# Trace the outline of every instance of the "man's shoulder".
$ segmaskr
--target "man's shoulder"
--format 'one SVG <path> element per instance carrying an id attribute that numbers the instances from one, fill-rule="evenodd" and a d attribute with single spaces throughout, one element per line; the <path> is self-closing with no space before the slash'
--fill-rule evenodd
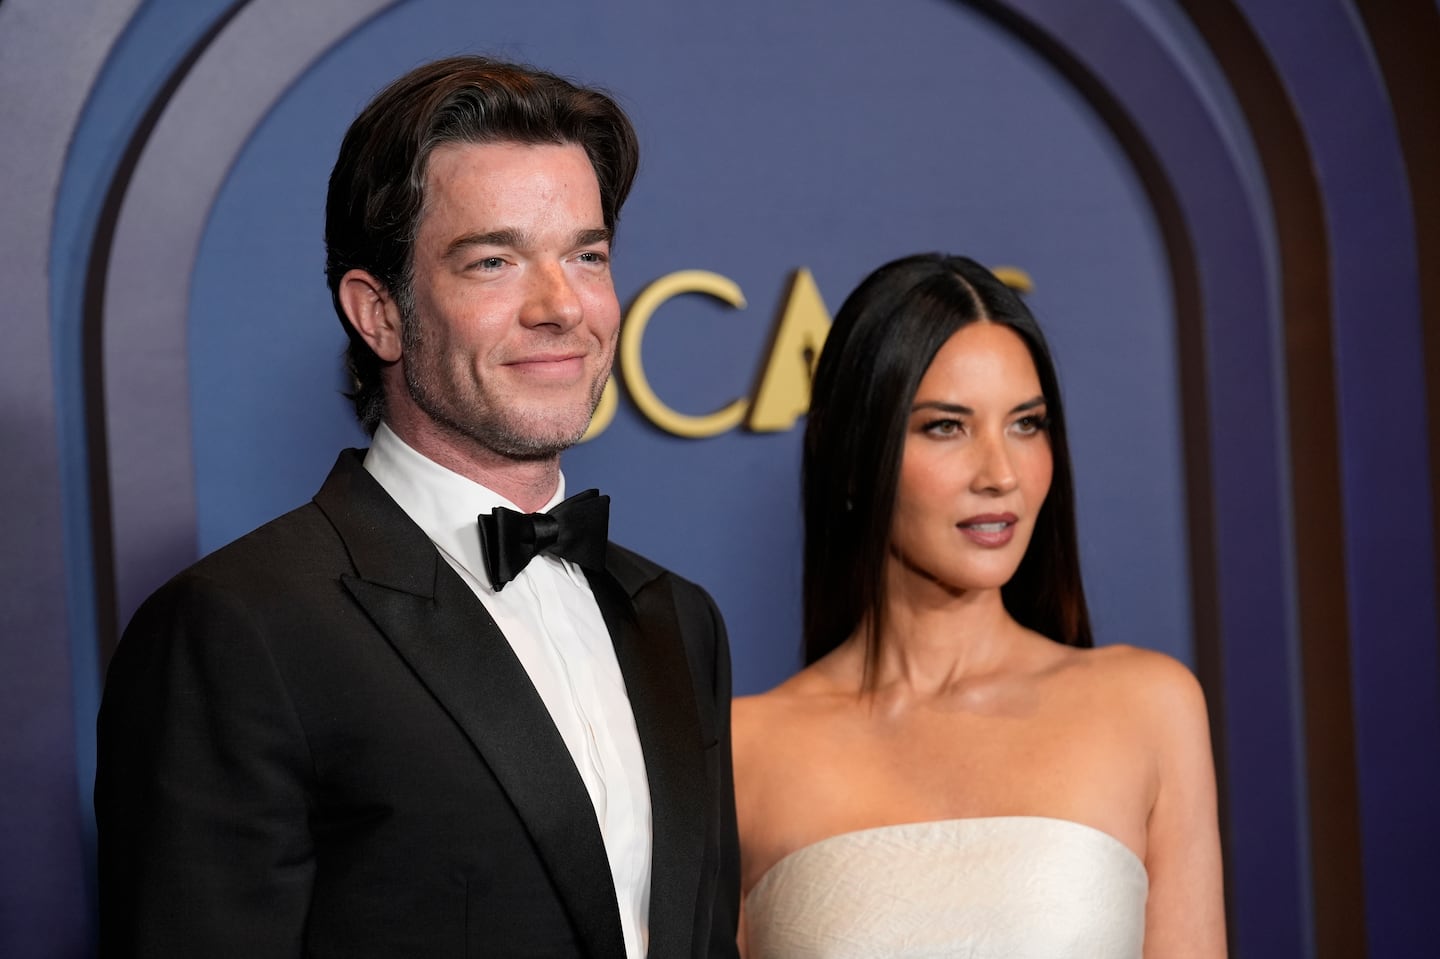
<path id="1" fill-rule="evenodd" d="M 639 587 L 664 575 L 672 575 L 671 572 L 649 558 L 609 540 L 607 547 L 606 566 L 628 589 L 632 586 Z"/>
<path id="2" fill-rule="evenodd" d="M 645 556 L 611 541 L 608 545 L 607 566 L 610 572 L 632 596 L 652 583 L 662 582 L 679 592 L 697 595 L 711 602 L 708 592 L 702 586 Z"/>
<path id="3" fill-rule="evenodd" d="M 719 635 L 724 643 L 725 629 L 723 616 L 717 603 L 706 588 L 640 554 L 611 542 L 607 559 L 607 566 L 612 576 L 633 599 L 646 590 L 661 589 L 682 623 L 700 627 L 703 635 Z"/>
<path id="4" fill-rule="evenodd" d="M 346 561 L 344 547 L 323 514 L 312 502 L 293 509 L 203 556 L 177 573 L 153 593 L 147 605 L 180 602 L 197 594 L 222 593 L 240 598 L 247 595 L 274 596 L 291 593 L 319 575 L 335 576 L 337 563 Z"/>
<path id="5" fill-rule="evenodd" d="M 337 502 L 355 499 L 357 476 L 363 473 L 357 451 L 346 450 L 342 454 L 315 497 L 209 552 L 175 575 L 155 593 L 177 596 L 199 589 L 215 589 L 242 594 L 250 592 L 290 593 L 318 577 L 332 578 L 350 566 L 346 545 L 332 514 Z M 321 500 L 331 503 L 328 511 Z"/>
<path id="6" fill-rule="evenodd" d="M 355 484 L 373 484 L 361 465 L 360 450 L 345 450 L 319 490 L 313 498 L 236 538 L 203 557 L 179 575 L 226 579 L 256 571 L 291 575 L 294 566 L 308 569 L 320 566 L 328 568 L 327 557 L 343 558 L 345 554 L 344 536 L 337 525 L 336 512 L 364 514 L 373 521 L 377 508 L 373 491 Z"/>
<path id="7" fill-rule="evenodd" d="M 214 574 L 222 570 L 259 564 L 268 566 L 294 559 L 306 561 L 316 549 L 323 549 L 326 544 L 337 540 L 335 530 L 320 508 L 311 500 L 249 531 L 201 558 L 190 569 L 196 572 Z"/>

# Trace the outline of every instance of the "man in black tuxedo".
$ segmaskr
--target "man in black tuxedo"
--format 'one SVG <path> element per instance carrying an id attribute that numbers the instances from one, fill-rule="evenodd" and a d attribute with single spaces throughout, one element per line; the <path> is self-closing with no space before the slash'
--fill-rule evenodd
<path id="1" fill-rule="evenodd" d="M 349 128 L 330 182 L 326 229 L 328 285 L 348 334 L 357 412 L 374 437 L 369 451 L 345 451 L 314 500 L 205 558 L 160 589 L 133 618 L 109 670 L 100 717 L 96 810 L 100 833 L 101 955 L 161 957 L 693 957 L 734 956 L 739 874 L 730 760 L 728 647 L 719 613 L 701 588 L 606 540 L 607 499 L 591 491 L 566 499 L 558 456 L 583 435 L 610 370 L 621 317 L 609 270 L 610 240 L 638 163 L 633 127 L 608 96 L 539 71 L 470 56 L 421 66 L 382 91 Z"/>

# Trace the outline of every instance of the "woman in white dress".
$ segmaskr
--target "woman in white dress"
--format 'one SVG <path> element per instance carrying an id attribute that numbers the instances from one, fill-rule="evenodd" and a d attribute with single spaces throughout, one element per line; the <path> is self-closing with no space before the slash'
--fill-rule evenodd
<path id="1" fill-rule="evenodd" d="M 1078 566 L 1073 493 L 1061 400 L 1048 346 L 1021 299 L 972 259 L 924 254 L 885 265 L 865 280 L 840 309 L 818 364 L 804 446 L 805 669 L 769 693 L 737 700 L 734 712 L 735 775 L 745 897 L 740 942 L 749 959 L 904 957 L 1172 959 L 1224 956 L 1225 941 L 1214 774 L 1203 695 L 1189 669 L 1162 654 L 1130 647 L 1093 647 Z"/>

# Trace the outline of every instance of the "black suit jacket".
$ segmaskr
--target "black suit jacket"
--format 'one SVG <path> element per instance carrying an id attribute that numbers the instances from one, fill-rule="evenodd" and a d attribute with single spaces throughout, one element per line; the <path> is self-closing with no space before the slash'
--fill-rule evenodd
<path id="1" fill-rule="evenodd" d="M 102 956 L 213 957 L 624 957 L 617 900 L 593 806 L 562 740 L 523 668 L 481 603 L 414 524 L 362 467 L 360 451 L 346 451 L 313 501 L 205 558 L 163 587 L 135 614 L 109 670 L 100 715 L 96 809 L 99 832 Z M 719 613 L 702 589 L 613 544 L 605 573 L 589 579 L 612 636 L 639 733 L 651 793 L 653 833 L 649 955 L 657 957 L 734 956 L 739 872 L 728 730 L 730 683 L 727 643 Z"/>

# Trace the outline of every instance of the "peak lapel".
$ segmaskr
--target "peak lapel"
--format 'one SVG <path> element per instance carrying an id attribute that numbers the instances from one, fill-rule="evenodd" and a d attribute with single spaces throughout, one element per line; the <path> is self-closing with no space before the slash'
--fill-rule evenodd
<path id="1" fill-rule="evenodd" d="M 348 547 L 358 575 L 341 577 L 345 587 L 419 679 L 465 733 L 513 803 L 574 924 L 578 937 L 597 959 L 623 959 L 625 953 L 613 880 L 591 800 L 559 733 L 513 650 L 482 604 L 441 557 L 427 537 L 364 470 L 355 451 L 346 452 L 315 499 Z"/>
<path id="2" fill-rule="evenodd" d="M 589 574 L 591 585 L 613 639 L 642 747 L 651 797 L 653 846 L 649 918 L 650 956 L 691 956 L 694 920 L 705 842 L 706 781 L 700 727 L 691 672 L 673 599 L 666 579 L 638 583 L 623 575 Z"/>

